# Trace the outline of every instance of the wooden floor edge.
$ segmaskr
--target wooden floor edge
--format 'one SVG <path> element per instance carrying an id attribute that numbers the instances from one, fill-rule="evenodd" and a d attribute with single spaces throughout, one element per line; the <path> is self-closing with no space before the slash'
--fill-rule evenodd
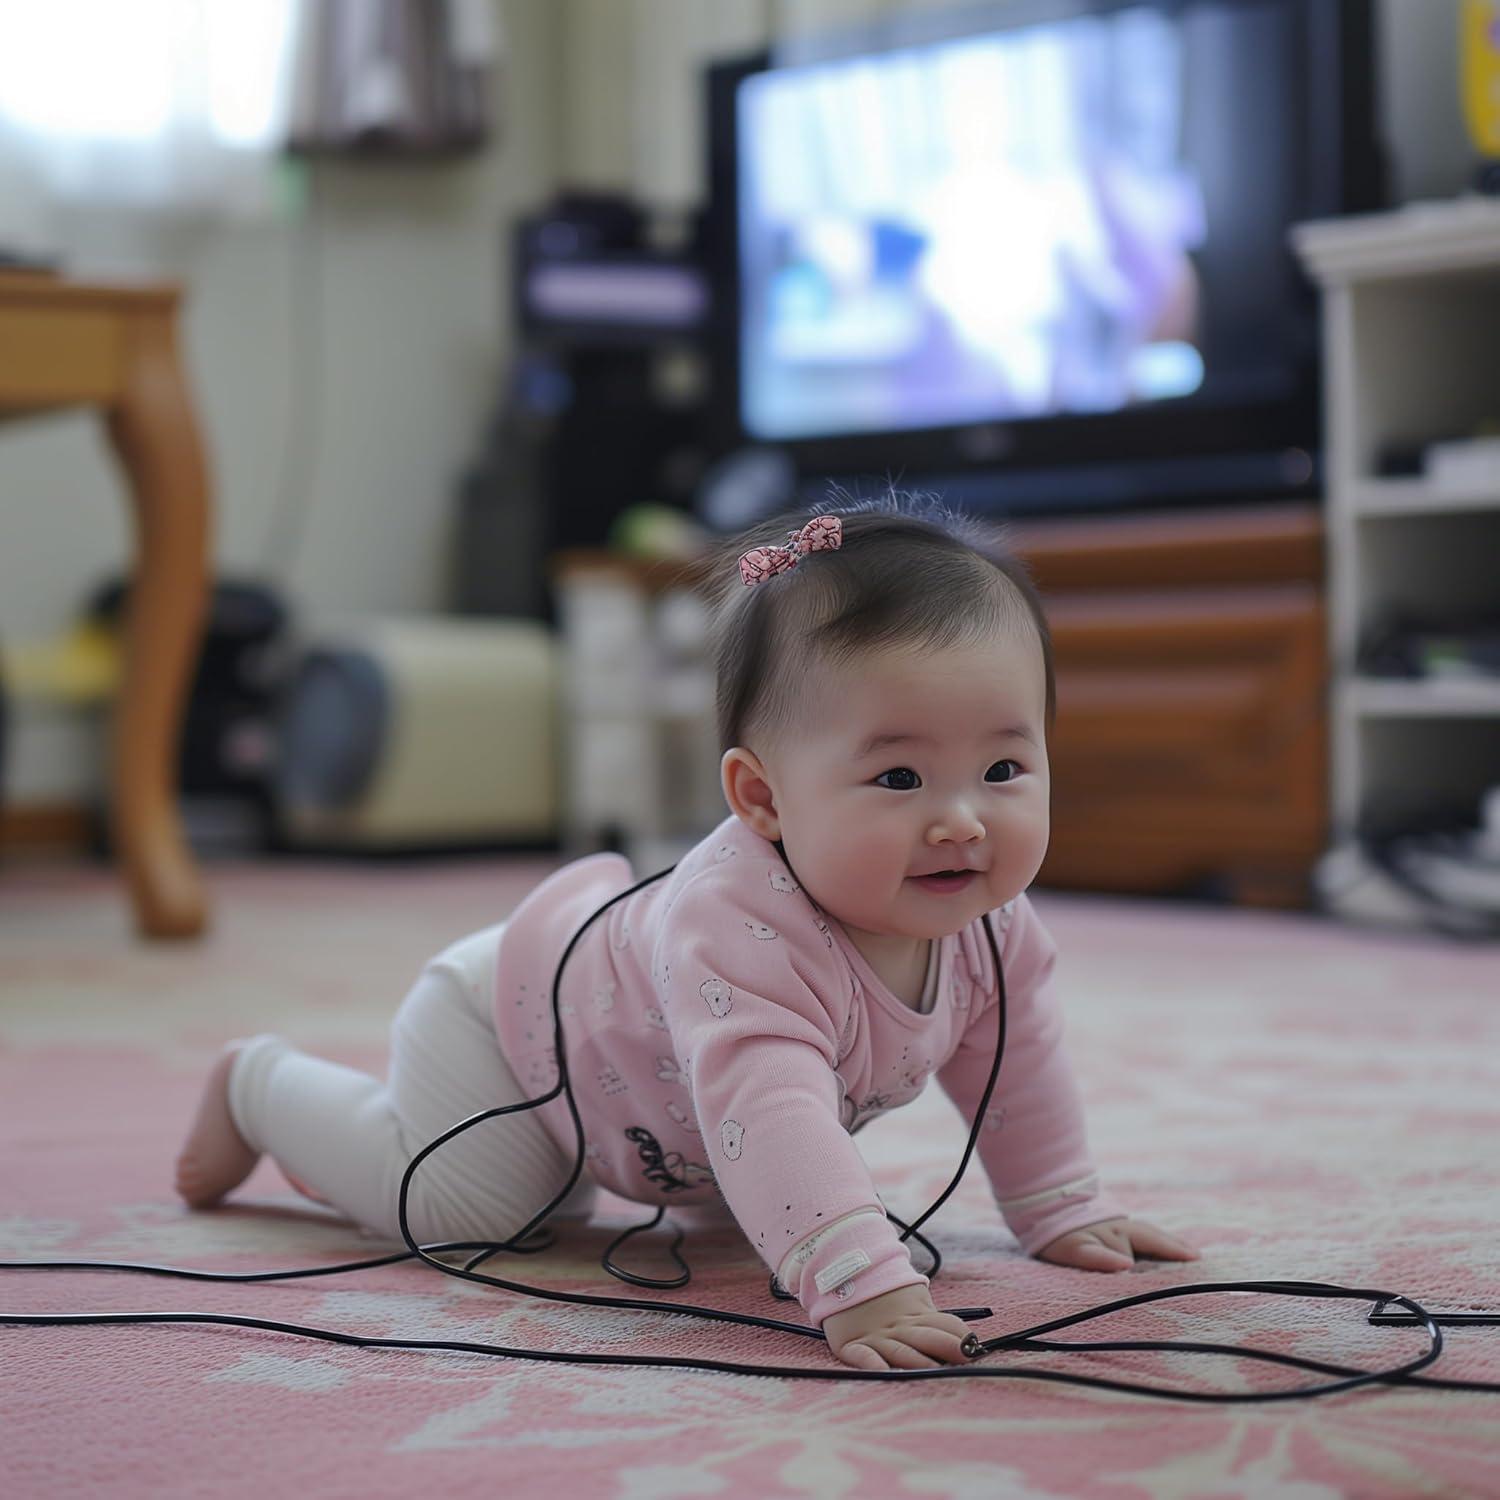
<path id="1" fill-rule="evenodd" d="M 89 847 L 91 832 L 89 811 L 81 805 L 64 803 L 0 806 L 0 855 L 16 852 L 70 853 L 83 851 Z"/>

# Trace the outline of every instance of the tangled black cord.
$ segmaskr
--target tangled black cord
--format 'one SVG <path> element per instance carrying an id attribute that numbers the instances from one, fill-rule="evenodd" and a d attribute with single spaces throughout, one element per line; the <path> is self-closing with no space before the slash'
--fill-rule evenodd
<path id="1" fill-rule="evenodd" d="M 1436 1317 L 1401 1293 L 1299 1281 L 1194 1283 L 1149 1291 L 986 1340 L 971 1333 L 962 1346 L 971 1360 L 999 1351 L 1080 1353 L 1129 1351 L 1215 1354 L 1257 1360 L 1344 1378 L 1285 1391 L 1219 1393 L 1190 1391 L 1044 1369 L 970 1365 L 882 1370 L 759 1365 L 675 1356 L 564 1353 L 468 1341 L 376 1338 L 276 1320 L 218 1313 L 0 1314 L 0 1325 L 33 1326 L 194 1323 L 249 1327 L 362 1348 L 397 1348 L 456 1352 L 552 1363 L 692 1369 L 793 1379 L 859 1381 L 988 1378 L 1036 1380 L 1210 1404 L 1282 1401 L 1329 1395 L 1374 1383 L 1500 1393 L 1500 1384 L 1419 1376 L 1440 1356 L 1445 1344 Z M 677 1314 L 765 1328 L 824 1343 L 823 1332 L 810 1326 L 696 1305 L 552 1290 L 481 1273 L 476 1268 L 499 1253 L 536 1254 L 556 1243 L 551 1233 L 530 1237 L 571 1191 L 583 1169 L 584 1131 L 570 1088 L 559 1005 L 562 970 L 585 930 L 615 903 L 670 872 L 670 868 L 648 877 L 604 903 L 574 934 L 556 967 L 552 995 L 558 1083 L 543 1096 L 476 1113 L 433 1140 L 407 1164 L 399 1190 L 398 1220 L 407 1251 L 330 1266 L 277 1272 L 227 1273 L 133 1263 L 94 1261 L 0 1261 L 0 1270 L 106 1270 L 217 1282 L 258 1282 L 307 1278 L 366 1270 L 415 1258 L 450 1276 L 544 1300 Z M 1228 1292 L 1358 1300 L 1403 1306 L 1430 1337 L 1427 1352 L 1388 1369 L 1371 1371 L 1265 1350 L 1184 1341 L 1130 1340 L 1085 1343 L 1045 1340 L 1039 1336 L 1156 1300 Z M 407 1212 L 411 1181 L 423 1161 L 457 1135 L 491 1119 L 542 1105 L 564 1094 L 576 1132 L 577 1154 L 571 1176 L 543 1208 L 504 1242 L 454 1241 L 419 1246 L 411 1231 Z M 888 1214 L 903 1229 L 900 1239 L 916 1238 L 932 1255 L 929 1279 L 936 1277 L 942 1257 L 918 1231 L 955 1190 L 967 1167 L 1003 1060 L 1006 1031 L 1005 980 L 991 921 L 984 919 L 999 990 L 998 1038 L 995 1058 L 960 1165 L 948 1187 L 911 1226 Z M 648 1222 L 625 1229 L 605 1250 L 601 1264 L 618 1278 L 643 1286 L 672 1288 L 686 1284 L 692 1274 L 678 1252 L 683 1236 L 678 1227 L 669 1251 L 683 1274 L 658 1281 L 616 1267 L 610 1254 L 626 1239 L 657 1227 L 666 1209 L 662 1204 Z M 949 1314 L 970 1322 L 993 1316 L 992 1308 L 952 1308 Z M 477 1251 L 462 1267 L 438 1260 L 438 1254 Z"/>

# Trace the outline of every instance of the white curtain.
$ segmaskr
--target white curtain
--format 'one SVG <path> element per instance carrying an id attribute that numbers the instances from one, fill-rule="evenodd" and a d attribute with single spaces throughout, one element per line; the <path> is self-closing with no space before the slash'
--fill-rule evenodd
<path id="1" fill-rule="evenodd" d="M 0 0 L 0 165 L 55 204 L 133 208 L 174 215 L 255 216 L 275 203 L 274 166 L 286 132 L 296 0 Z"/>

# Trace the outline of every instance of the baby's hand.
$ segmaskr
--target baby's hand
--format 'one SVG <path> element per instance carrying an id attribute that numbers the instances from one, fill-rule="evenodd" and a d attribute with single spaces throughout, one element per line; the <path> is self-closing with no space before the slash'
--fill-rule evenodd
<path id="1" fill-rule="evenodd" d="M 1134 1264 L 1135 1253 L 1155 1259 L 1190 1260 L 1199 1258 L 1199 1253 L 1175 1237 L 1147 1223 L 1126 1218 L 1114 1218 L 1083 1227 L 1058 1237 L 1036 1253 L 1036 1257 L 1057 1264 L 1090 1270 L 1111 1271 L 1123 1270 Z"/>
<path id="2" fill-rule="evenodd" d="M 872 1370 L 928 1368 L 943 1363 L 968 1363 L 959 1346 L 972 1330 L 960 1318 L 936 1310 L 925 1285 L 912 1285 L 889 1292 L 825 1318 L 821 1328 L 837 1359 L 857 1369 Z"/>

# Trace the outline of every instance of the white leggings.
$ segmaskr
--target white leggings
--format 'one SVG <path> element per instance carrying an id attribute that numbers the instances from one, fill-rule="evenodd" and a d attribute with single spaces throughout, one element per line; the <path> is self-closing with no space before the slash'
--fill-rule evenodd
<path id="1" fill-rule="evenodd" d="M 393 1019 L 388 1082 L 300 1052 L 275 1035 L 254 1036 L 238 1053 L 229 1080 L 229 1108 L 237 1128 L 251 1146 L 270 1155 L 295 1184 L 370 1230 L 399 1241 L 398 1194 L 405 1168 L 422 1147 L 461 1120 L 487 1109 L 527 1098 L 500 1050 L 493 1020 L 495 954 L 503 922 L 460 940 L 427 963 Z M 575 1157 L 563 1154 L 532 1110 L 488 1121 L 456 1137 L 426 1159 L 413 1177 L 408 1199 L 408 1223 L 418 1243 L 507 1240 L 546 1204 L 567 1178 Z M 588 1219 L 597 1190 L 586 1169 L 552 1218 Z"/>

